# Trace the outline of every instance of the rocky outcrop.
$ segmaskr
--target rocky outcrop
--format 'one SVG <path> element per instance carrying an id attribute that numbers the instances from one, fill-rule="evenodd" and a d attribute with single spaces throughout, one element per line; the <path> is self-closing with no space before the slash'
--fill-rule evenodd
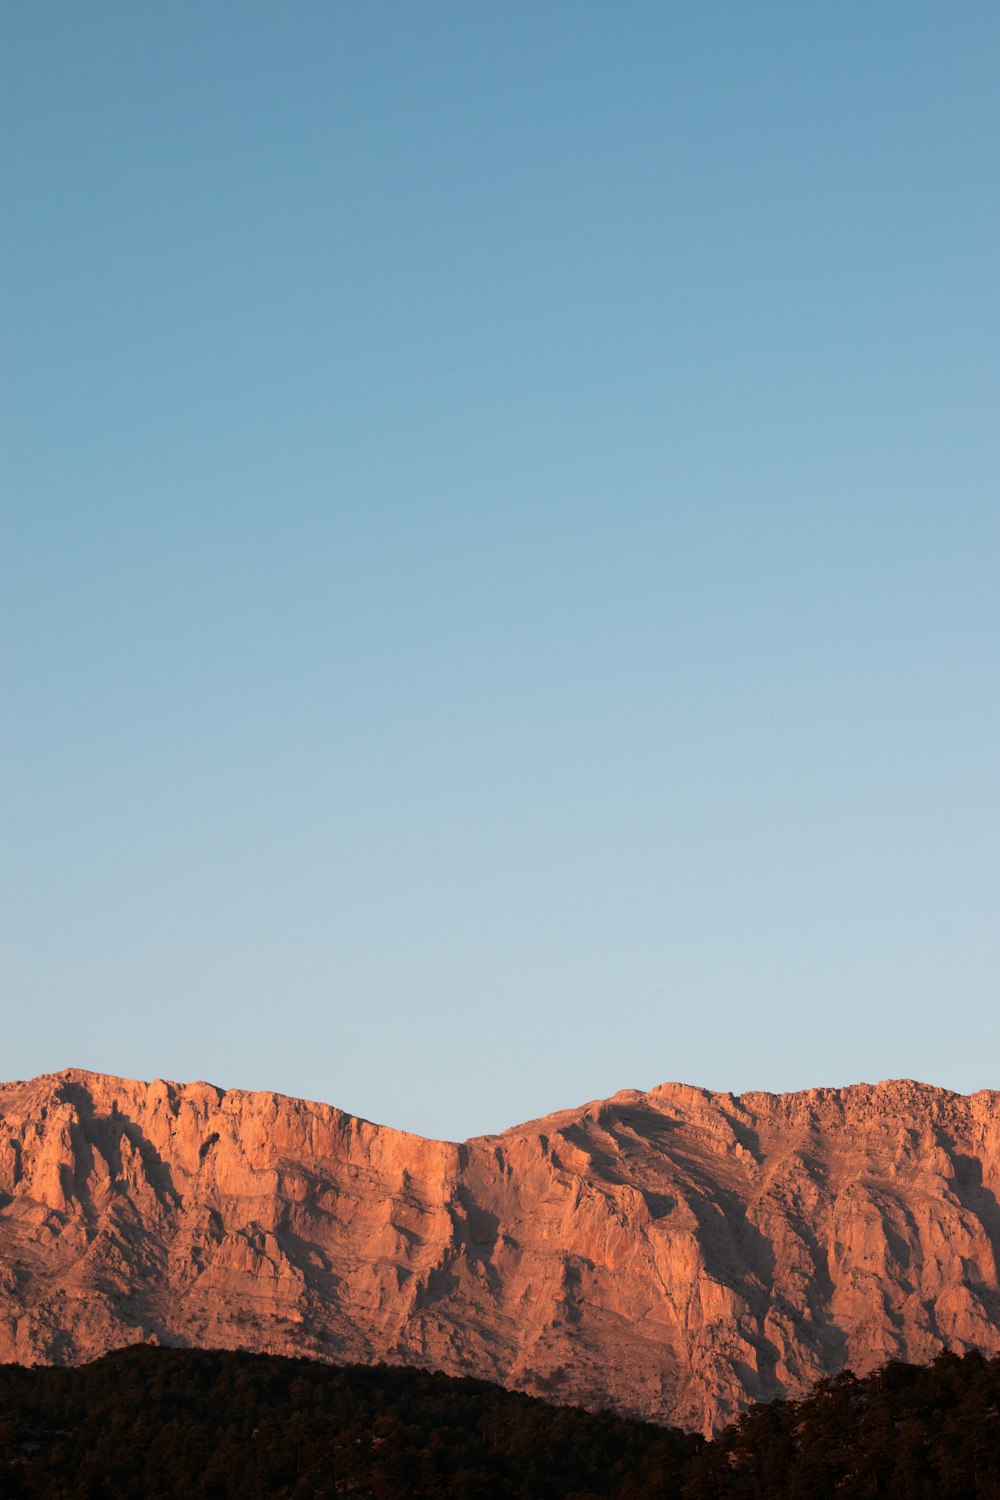
<path id="1" fill-rule="evenodd" d="M 802 1393 L 819 1377 L 849 1367 L 862 1374 L 891 1358 L 928 1361 L 942 1348 L 1000 1353 L 1000 1094 L 961 1096 L 913 1082 L 736 1097 L 678 1085 L 634 1091 L 462 1144 L 426 1140 L 355 1119 L 330 1106 L 197 1084 L 141 1083 L 69 1071 L 0 1087 L 0 1361 L 75 1363 L 138 1340 L 300 1354 L 338 1362 L 384 1360 L 477 1375 L 551 1398 L 710 1431 L 748 1402 Z"/>

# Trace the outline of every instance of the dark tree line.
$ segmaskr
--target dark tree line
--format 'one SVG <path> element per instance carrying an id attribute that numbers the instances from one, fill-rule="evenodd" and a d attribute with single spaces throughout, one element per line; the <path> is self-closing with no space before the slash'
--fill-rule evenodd
<path id="1" fill-rule="evenodd" d="M 818 1500 L 824 1497 L 897 1497 L 901 1500 L 1000 1500 L 1000 1360 L 944 1355 L 926 1369 L 895 1364 L 862 1381 L 848 1374 L 820 1384 L 806 1400 L 752 1408 L 712 1443 L 678 1431 L 548 1403 L 481 1382 L 386 1366 L 341 1368 L 271 1356 L 141 1347 L 75 1369 L 0 1368 L 0 1496 L 73 1500 L 166 1497 L 212 1500 L 349 1496 L 357 1500 L 722 1500 Z"/>
<path id="2" fill-rule="evenodd" d="M 559 1407 L 485 1383 L 396 1367 L 332 1367 L 304 1360 L 226 1352 L 137 1347 L 72 1369 L 0 1367 L 0 1496 L 42 1496 L 68 1500 L 96 1497 L 203 1497 L 208 1500 L 350 1496 L 357 1500 L 452 1497 L 458 1500 L 562 1500 L 618 1496 L 641 1500 L 675 1492 L 685 1463 L 702 1440 L 646 1424 Z"/>
<path id="3" fill-rule="evenodd" d="M 996 1500 L 1000 1495 L 1000 1362 L 972 1352 L 961 1357 L 944 1353 L 927 1368 L 895 1363 L 862 1380 L 848 1373 L 818 1384 L 804 1401 L 754 1406 L 688 1464 L 679 1495 L 689 1500 L 820 1500 L 824 1497 L 848 1497 L 857 1500 L 891 1497 L 895 1500 Z"/>

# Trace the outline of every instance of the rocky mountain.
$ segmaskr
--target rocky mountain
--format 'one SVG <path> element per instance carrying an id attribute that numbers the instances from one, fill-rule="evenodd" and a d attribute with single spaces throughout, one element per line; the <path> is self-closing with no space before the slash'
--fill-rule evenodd
<path id="1" fill-rule="evenodd" d="M 630 1092 L 461 1144 L 427 1140 L 351 1117 L 328 1105 L 196 1084 L 141 1083 L 73 1070 L 0 1087 L 0 1361 L 59 1363 L 84 1361 L 117 1346 L 143 1341 L 300 1354 L 337 1362 L 383 1360 L 476 1375 L 554 1399 L 711 1431 L 748 1402 L 804 1393 L 817 1378 L 849 1367 L 861 1375 L 891 1358 L 927 1362 L 942 1348 L 1000 1353 L 1000 1093 L 958 1094 L 907 1081 L 787 1094 L 718 1094 L 676 1084 Z"/>

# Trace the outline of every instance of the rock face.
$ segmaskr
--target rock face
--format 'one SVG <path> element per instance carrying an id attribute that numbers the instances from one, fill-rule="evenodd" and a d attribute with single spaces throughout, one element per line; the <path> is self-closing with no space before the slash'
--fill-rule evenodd
<path id="1" fill-rule="evenodd" d="M 0 1087 L 0 1361 L 73 1363 L 140 1340 L 307 1355 L 336 1362 L 385 1360 L 480 1376 L 544 1396 L 709 1431 L 750 1401 L 803 1393 L 815 1379 L 848 1366 L 860 1375 L 893 1357 L 921 1363 L 943 1348 L 1000 1353 L 1000 1093 L 963 1096 L 911 1082 L 736 1097 L 679 1085 L 630 1092 L 460 1145 L 427 1140 L 356 1119 L 325 1105 L 198 1084 L 140 1083 L 70 1071 Z"/>

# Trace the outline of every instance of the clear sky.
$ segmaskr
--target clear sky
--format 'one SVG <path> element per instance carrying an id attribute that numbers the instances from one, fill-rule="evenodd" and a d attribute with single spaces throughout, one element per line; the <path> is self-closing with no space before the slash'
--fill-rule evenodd
<path id="1" fill-rule="evenodd" d="M 1000 1085 L 1000 652 L 1000 8 L 991 3 L 394 3 L 8 3 L 2 22 L 2 521 L 0 525 L 0 882 L 3 1078 L 73 1066 L 300 1093 L 421 1133 L 465 1136 L 618 1090 L 677 1079 L 724 1089 L 784 1089 L 909 1074 L 963 1090 Z"/>

